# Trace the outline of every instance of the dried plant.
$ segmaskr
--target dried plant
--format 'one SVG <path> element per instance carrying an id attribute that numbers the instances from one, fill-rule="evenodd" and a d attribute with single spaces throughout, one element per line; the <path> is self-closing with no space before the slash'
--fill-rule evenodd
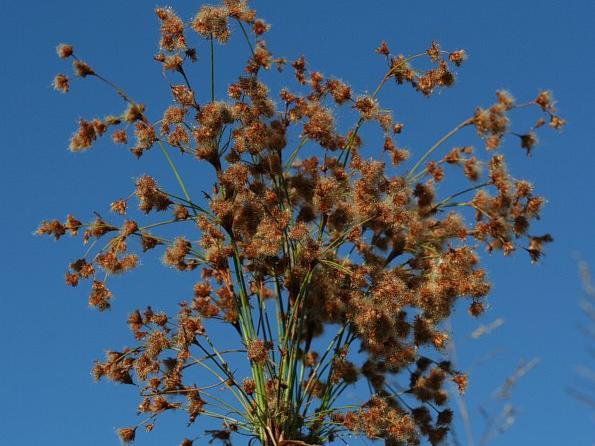
<path id="1" fill-rule="evenodd" d="M 558 130 L 565 122 L 556 115 L 551 93 L 544 91 L 531 101 L 518 105 L 509 93 L 500 90 L 490 108 L 477 108 L 423 153 L 411 155 L 395 141 L 404 128 L 379 102 L 379 92 L 389 83 L 408 84 L 425 96 L 454 83 L 453 68 L 463 64 L 465 51 L 445 51 L 434 41 L 428 50 L 412 55 L 394 55 L 384 41 L 376 50 L 387 69 L 373 93 L 355 94 L 347 83 L 312 70 L 303 56 L 292 62 L 273 56 L 262 38 L 269 28 L 243 0 L 225 0 L 222 6 L 202 6 L 191 22 L 185 22 L 170 8 L 155 9 L 161 28 L 160 51 L 154 56 L 169 84 L 173 102 L 160 114 L 150 116 L 147 107 L 81 59 L 71 45 L 59 45 L 58 56 L 72 61 L 76 77 L 97 79 L 114 90 L 127 104 L 122 114 L 81 121 L 69 144 L 73 152 L 84 152 L 109 131 L 115 143 L 128 145 L 137 159 L 155 146 L 164 154 L 182 192 L 164 190 L 152 176 L 139 176 L 134 193 L 111 204 L 111 210 L 125 221 L 116 223 L 98 215 L 86 224 L 69 215 L 65 221 L 44 221 L 36 232 L 56 237 L 81 234 L 88 251 L 70 264 L 65 282 L 73 287 L 83 280 L 91 281 L 90 305 L 101 311 L 111 307 L 112 295 L 106 284 L 108 278 L 139 266 L 138 250 L 162 249 L 165 265 L 196 275 L 196 284 L 175 315 L 146 309 L 134 311 L 127 319 L 137 344 L 119 351 L 110 351 L 92 368 L 95 377 L 138 386 L 142 398 L 138 410 L 147 417 L 138 425 L 118 431 L 123 442 L 133 441 L 140 426 L 150 431 L 164 411 L 187 411 L 189 424 L 201 417 L 218 418 L 224 426 L 207 434 L 230 445 L 232 436 L 244 434 L 266 446 L 322 445 L 350 434 L 385 440 L 386 445 L 417 444 L 425 437 L 434 445 L 446 437 L 452 417 L 445 385 L 452 380 L 463 393 L 468 379 L 447 361 L 433 359 L 449 340 L 442 323 L 459 300 L 467 300 L 471 316 L 481 315 L 490 286 L 476 252 L 480 245 L 507 255 L 521 247 L 536 262 L 551 235 L 530 235 L 530 222 L 538 217 L 544 201 L 529 182 L 510 177 L 500 147 L 506 135 L 518 140 L 529 155 L 537 141 L 536 132 L 546 124 Z M 214 49 L 230 39 L 232 26 L 246 42 L 248 62 L 224 98 L 215 98 Z M 176 167 L 174 156 L 201 169 L 212 169 L 217 180 L 210 194 L 189 190 Z M 197 50 L 189 44 L 191 34 L 199 34 L 211 56 L 211 84 L 196 90 L 191 86 L 191 64 L 197 60 Z M 295 75 L 295 88 L 273 95 L 258 75 L 272 68 Z M 509 114 L 530 106 L 543 114 L 527 132 L 511 131 Z M 487 150 L 456 146 L 440 153 L 453 135 L 474 129 Z M 152 222 L 124 218 L 134 195 L 141 213 L 167 216 Z M 383 149 L 365 146 L 360 130 L 365 126 L 383 135 Z M 470 184 L 447 196 L 439 194 L 448 172 L 457 186 L 465 177 Z M 342 133 L 337 122 L 339 108 L 355 116 L 351 129 Z M 187 226 L 174 239 L 157 234 L 165 225 Z M 357 400 L 345 397 L 345 390 L 359 382 L 367 383 Z M 53 82 L 58 91 L 69 92 L 71 79 L 62 73 Z M 237 348 L 221 348 L 224 329 L 237 338 Z M 406 377 L 408 384 L 397 390 L 391 382 Z M 218 386 L 226 389 L 224 396 L 210 391 Z"/>
<path id="2" fill-rule="evenodd" d="M 590 363 L 595 357 L 595 349 L 593 348 L 595 336 L 595 289 L 587 262 L 583 260 L 579 260 L 578 265 L 583 288 L 583 297 L 580 302 L 581 309 L 588 323 L 581 326 L 581 332 L 585 335 Z M 571 395 L 588 406 L 592 410 L 595 416 L 595 370 L 593 366 L 585 365 L 577 366 L 577 378 L 580 378 L 567 390 Z"/>
<path id="3" fill-rule="evenodd" d="M 535 357 L 528 361 L 520 361 L 517 367 L 487 397 L 483 397 L 483 402 L 477 407 L 478 417 L 472 414 L 466 401 L 465 395 L 459 392 L 454 392 L 454 401 L 458 407 L 458 413 L 465 435 L 465 445 L 470 446 L 478 445 L 483 446 L 488 444 L 506 432 L 515 424 L 517 416 L 517 408 L 512 404 L 513 391 L 519 381 L 537 366 L 541 362 L 539 358 Z M 504 324 L 504 319 L 498 318 L 488 325 L 481 325 L 470 334 L 470 338 L 476 340 L 491 333 L 496 329 Z M 495 352 L 491 351 L 476 359 L 466 372 L 470 373 L 481 364 L 495 359 Z M 453 335 L 446 349 L 446 358 L 452 362 L 457 364 L 457 348 Z M 457 446 L 462 445 L 455 429 L 451 426 L 450 433 L 451 441 L 447 443 Z M 479 427 L 478 419 L 482 419 L 484 424 L 483 433 L 476 439 L 474 433 Z M 452 328 L 447 320 L 447 325 L 452 335 Z M 457 384 L 451 383 L 451 388 Z"/>

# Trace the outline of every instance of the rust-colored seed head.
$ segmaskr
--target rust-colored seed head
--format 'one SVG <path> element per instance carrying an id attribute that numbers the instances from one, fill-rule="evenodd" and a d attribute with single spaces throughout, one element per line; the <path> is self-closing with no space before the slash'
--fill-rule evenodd
<path id="1" fill-rule="evenodd" d="M 265 342 L 259 339 L 251 341 L 248 346 L 248 358 L 249 360 L 259 364 L 263 364 L 267 361 L 268 357 L 268 350 L 266 347 Z"/>
<path id="2" fill-rule="evenodd" d="M 62 74 L 57 74 L 59 75 L 56 75 L 53 81 L 53 86 L 55 90 L 63 93 L 67 93 L 70 89 L 70 87 L 69 80 L 67 76 Z"/>
<path id="3" fill-rule="evenodd" d="M 73 55 L 74 51 L 73 46 L 68 44 L 61 44 L 57 46 L 56 50 L 59 57 L 63 59 L 67 58 Z"/>
<path id="4" fill-rule="evenodd" d="M 136 428 L 119 428 L 117 431 L 118 436 L 123 443 L 127 444 L 132 442 L 135 440 L 136 432 Z"/>
<path id="5" fill-rule="evenodd" d="M 90 75 L 94 75 L 95 73 L 91 67 L 86 63 L 82 61 L 76 59 L 73 63 L 73 67 L 76 75 L 80 77 L 85 77 Z"/>

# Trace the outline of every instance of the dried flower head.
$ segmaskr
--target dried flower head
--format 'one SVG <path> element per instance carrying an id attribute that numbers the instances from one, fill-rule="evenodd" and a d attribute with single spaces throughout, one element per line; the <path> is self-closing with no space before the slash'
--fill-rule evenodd
<path id="1" fill-rule="evenodd" d="M 136 427 L 134 428 L 120 428 L 117 430 L 117 434 L 119 438 L 124 444 L 128 444 L 134 441 L 135 440 L 136 432 Z"/>
<path id="2" fill-rule="evenodd" d="M 203 37 L 212 39 L 214 38 L 218 39 L 220 43 L 226 43 L 230 36 L 230 32 L 228 26 L 228 12 L 227 8 L 208 6 L 201 6 L 201 8 L 194 18 L 191 24 L 192 29 Z"/>
<path id="3" fill-rule="evenodd" d="M 80 60 L 76 59 L 75 59 L 73 63 L 73 67 L 76 75 L 80 77 L 86 77 L 90 75 L 94 75 L 95 73 L 91 67 L 86 63 Z"/>
<path id="4" fill-rule="evenodd" d="M 74 51 L 73 46 L 68 44 L 61 44 L 57 46 L 56 50 L 59 57 L 63 59 L 67 58 L 73 55 Z"/>
<path id="5" fill-rule="evenodd" d="M 62 74 L 59 74 L 55 76 L 55 77 L 52 84 L 55 90 L 63 93 L 67 93 L 70 89 L 69 80 L 67 76 Z"/>

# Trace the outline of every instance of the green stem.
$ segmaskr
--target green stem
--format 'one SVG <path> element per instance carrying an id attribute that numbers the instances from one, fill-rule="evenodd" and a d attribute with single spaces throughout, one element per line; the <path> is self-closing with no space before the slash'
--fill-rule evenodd
<path id="1" fill-rule="evenodd" d="M 431 210 L 432 211 L 439 209 L 441 207 L 446 207 L 452 199 L 471 191 L 487 186 L 493 183 L 489 182 L 484 182 L 484 183 L 468 188 L 457 193 L 451 195 L 442 200 L 433 206 Z"/>
<path id="2" fill-rule="evenodd" d="M 243 24 L 240 20 L 236 19 L 236 20 L 240 27 L 244 37 L 249 47 L 252 54 L 253 56 L 254 54 L 254 48 L 252 44 L 245 28 Z"/>
<path id="3" fill-rule="evenodd" d="M 415 182 L 416 181 L 427 172 L 427 168 L 426 168 L 416 176 L 414 177 L 416 171 L 429 156 L 436 150 L 446 141 L 460 130 L 468 125 L 470 125 L 472 121 L 472 118 L 468 118 L 450 131 L 438 140 L 435 144 L 430 147 L 411 169 L 407 175 L 407 180 L 411 182 Z"/>
<path id="4" fill-rule="evenodd" d="M 304 388 L 302 396 L 298 401 L 296 406 L 298 411 L 305 399 L 306 403 L 302 416 L 306 418 L 307 411 L 310 405 L 312 399 L 310 393 L 312 384 L 315 382 L 316 377 L 321 376 L 328 367 L 330 363 L 325 361 L 327 357 L 334 348 L 336 344 L 340 344 L 342 338 L 346 327 L 344 324 L 328 345 L 326 350 L 314 368 Z"/>
<path id="5" fill-rule="evenodd" d="M 239 286 L 240 300 L 240 315 L 239 320 L 244 342 L 247 348 L 251 341 L 257 337 L 252 316 L 249 300 L 238 249 L 232 237 L 232 245 L 234 252 L 233 260 L 236 278 Z M 256 415 L 261 421 L 259 428 L 259 435 L 262 441 L 267 437 L 263 429 L 266 425 L 268 410 L 267 405 L 266 385 L 263 368 L 261 365 L 251 362 L 251 368 L 252 376 L 256 384 L 256 392 L 255 392 L 257 408 Z"/>
<path id="6" fill-rule="evenodd" d="M 293 151 L 290 155 L 286 163 L 285 164 L 285 170 L 289 169 L 297 156 L 301 148 L 305 145 L 308 140 L 308 138 L 303 136 L 299 144 Z"/>
<path id="7" fill-rule="evenodd" d="M 213 215 L 209 211 L 194 203 L 176 195 L 166 192 L 165 192 L 168 196 L 177 200 L 179 200 L 183 202 L 188 206 L 193 208 L 194 209 L 209 215 L 209 217 L 213 217 Z"/>
<path id="8" fill-rule="evenodd" d="M 174 163 L 163 143 L 161 140 L 157 140 L 161 150 L 166 158 L 168 163 L 174 174 L 183 192 L 185 197 L 188 202 L 192 202 L 189 194 L 184 182 L 179 173 L 179 172 Z"/>

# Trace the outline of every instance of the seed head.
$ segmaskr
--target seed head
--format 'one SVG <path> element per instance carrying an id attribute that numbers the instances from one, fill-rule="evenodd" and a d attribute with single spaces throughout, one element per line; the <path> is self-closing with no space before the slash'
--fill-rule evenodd
<path id="1" fill-rule="evenodd" d="M 94 75 L 95 73 L 91 67 L 86 63 L 82 61 L 78 60 L 74 60 L 73 65 L 74 70 L 76 75 L 79 77 L 85 77 L 90 75 Z"/>
<path id="2" fill-rule="evenodd" d="M 124 444 L 128 444 L 134 441 L 136 432 L 136 427 L 132 428 L 120 428 L 117 430 L 117 434 L 120 439 Z"/>
<path id="3" fill-rule="evenodd" d="M 67 76 L 62 74 L 59 74 L 55 76 L 55 77 L 52 84 L 55 90 L 63 93 L 67 93 L 70 89 L 69 80 Z"/>
<path id="4" fill-rule="evenodd" d="M 230 36 L 230 31 L 228 27 L 228 12 L 226 8 L 203 5 L 192 21 L 191 25 L 192 29 L 203 37 L 208 38 L 214 38 L 218 39 L 220 43 L 226 43 Z"/>
<path id="5" fill-rule="evenodd" d="M 63 59 L 67 58 L 73 55 L 74 51 L 73 46 L 72 46 L 68 44 L 59 44 L 56 49 L 58 56 Z"/>

